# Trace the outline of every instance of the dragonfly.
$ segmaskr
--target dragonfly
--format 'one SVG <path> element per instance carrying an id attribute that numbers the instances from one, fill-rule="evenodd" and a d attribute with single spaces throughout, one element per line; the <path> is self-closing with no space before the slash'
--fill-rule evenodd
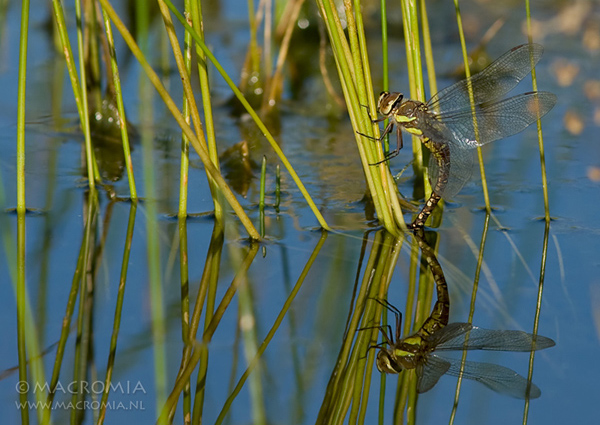
<path id="1" fill-rule="evenodd" d="M 433 314 L 416 333 L 404 338 L 400 338 L 401 312 L 386 301 L 382 302 L 377 300 L 396 315 L 396 330 L 393 336 L 390 327 L 380 327 L 384 341 L 375 347 L 381 348 L 376 357 L 376 366 L 381 373 L 397 374 L 406 369 L 416 369 L 417 379 L 417 392 L 422 393 L 430 390 L 444 374 L 459 376 L 480 382 L 496 392 L 523 399 L 528 397 L 532 399 L 540 397 L 542 391 L 532 382 L 527 393 L 528 380 L 512 370 L 496 364 L 479 362 L 448 358 L 440 354 L 446 351 L 483 350 L 526 352 L 553 347 L 556 343 L 548 337 L 532 335 L 523 331 L 509 330 L 492 330 L 475 327 L 468 323 L 451 323 L 446 325 L 435 318 Z"/>
<path id="2" fill-rule="evenodd" d="M 451 198 L 457 194 L 470 178 L 473 164 L 472 149 L 520 132 L 549 112 L 556 103 L 557 98 L 553 93 L 540 91 L 523 93 L 506 99 L 498 100 L 511 90 L 529 73 L 542 56 L 543 50 L 542 45 L 530 43 L 518 46 L 507 52 L 479 73 L 439 91 L 426 103 L 405 98 L 401 92 L 381 92 L 377 108 L 382 117 L 372 122 L 389 121 L 380 138 L 373 138 L 380 141 L 396 126 L 397 136 L 397 147 L 379 164 L 397 155 L 402 147 L 402 129 L 415 136 L 430 150 L 429 171 L 432 193 L 410 227 L 414 229 L 422 228 L 442 197 Z"/>

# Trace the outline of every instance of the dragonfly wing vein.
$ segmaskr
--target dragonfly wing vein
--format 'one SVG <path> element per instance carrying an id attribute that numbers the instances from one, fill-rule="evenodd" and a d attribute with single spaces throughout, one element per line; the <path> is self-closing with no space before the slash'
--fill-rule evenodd
<path id="1" fill-rule="evenodd" d="M 477 147 L 519 133 L 550 111 L 555 104 L 557 99 L 554 94 L 547 92 L 530 92 L 517 95 L 497 102 L 477 105 L 475 109 L 475 119 L 477 126 L 476 130 L 471 108 L 451 113 L 438 115 L 438 120 L 447 127 L 452 134 L 450 141 L 465 149 Z"/>
<path id="2" fill-rule="evenodd" d="M 465 378 L 477 381 L 483 384 L 494 391 L 499 393 L 522 399 L 526 398 L 527 384 L 527 379 L 526 379 L 513 370 L 506 367 L 494 364 L 469 361 L 465 362 L 461 373 L 461 360 L 444 358 L 443 360 L 450 364 L 446 373 L 453 376 L 457 376 L 461 375 Z M 541 391 L 535 384 L 531 383 L 529 397 L 532 398 L 537 398 L 541 395 Z"/>
<path id="3" fill-rule="evenodd" d="M 458 339 L 468 331 L 472 329 L 472 325 L 468 323 L 463 323 L 455 322 L 449 324 L 432 335 L 427 338 L 428 347 L 432 349 L 438 347 L 443 346 L 449 341 L 454 341 Z"/>
<path id="4" fill-rule="evenodd" d="M 417 389 L 420 394 L 430 390 L 448 370 L 452 366 L 449 362 L 442 358 L 434 355 L 432 355 L 427 358 L 424 365 L 419 363 L 416 370 L 418 378 Z"/>
<path id="5" fill-rule="evenodd" d="M 463 349 L 476 350 L 509 351 L 524 352 L 531 351 L 533 346 L 533 335 L 522 331 L 510 330 L 491 330 L 475 327 L 469 332 L 468 341 L 465 346 L 465 333 L 447 339 L 436 346 L 436 351 L 461 350 Z M 538 335 L 535 341 L 535 350 L 539 350 L 551 347 L 556 344 L 552 339 Z"/>
<path id="6" fill-rule="evenodd" d="M 458 82 L 440 91 L 432 97 L 428 103 L 431 109 L 440 112 L 447 112 L 470 108 L 469 88 L 471 86 L 475 105 L 497 99 L 514 88 L 531 70 L 541 57 L 543 52 L 543 46 L 536 44 L 524 44 L 510 50 L 495 61 L 482 71 L 467 79 Z"/>

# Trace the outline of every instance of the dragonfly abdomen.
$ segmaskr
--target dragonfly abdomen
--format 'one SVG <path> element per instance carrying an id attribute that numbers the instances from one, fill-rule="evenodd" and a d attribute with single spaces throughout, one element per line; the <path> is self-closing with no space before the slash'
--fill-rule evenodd
<path id="1" fill-rule="evenodd" d="M 444 191 L 448 183 L 450 164 L 450 150 L 447 144 L 443 143 L 439 143 L 427 137 L 422 137 L 421 139 L 423 144 L 431 151 L 431 155 L 435 158 L 439 171 L 435 185 L 429 198 L 415 220 L 410 226 L 412 229 L 422 228 L 429 217 L 439 202 Z"/>

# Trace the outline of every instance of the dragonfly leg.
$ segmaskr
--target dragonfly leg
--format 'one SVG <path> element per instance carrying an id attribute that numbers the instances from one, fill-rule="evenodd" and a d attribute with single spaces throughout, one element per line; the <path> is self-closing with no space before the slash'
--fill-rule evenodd
<path id="1" fill-rule="evenodd" d="M 395 150 L 391 151 L 386 154 L 384 159 L 375 163 L 369 165 L 377 165 L 393 158 L 398 155 L 403 146 L 402 132 L 400 127 L 397 127 L 397 147 Z M 392 123 L 390 122 L 386 128 L 386 130 L 384 133 L 384 137 L 387 133 L 391 132 L 391 127 L 389 131 L 388 132 L 388 127 L 390 127 Z"/>
<path id="2" fill-rule="evenodd" d="M 386 300 L 381 300 L 377 298 L 371 298 L 383 306 L 390 311 L 395 315 L 395 330 L 396 328 L 395 337 L 395 341 L 399 340 L 400 336 L 400 332 L 402 319 L 402 313 L 393 305 Z M 389 331 L 389 335 L 388 339 L 392 343 L 389 345 L 393 345 L 394 339 L 389 337 L 393 335 L 391 331 L 391 327 L 388 325 L 387 327 Z"/>
<path id="3" fill-rule="evenodd" d="M 390 121 L 381 134 L 380 137 L 376 137 L 370 136 L 360 132 L 356 133 L 360 135 L 374 141 L 380 142 L 391 132 L 393 125 L 393 121 Z M 373 121 L 374 123 L 379 121 L 378 119 L 377 121 Z"/>
<path id="4" fill-rule="evenodd" d="M 398 154 L 399 152 L 403 147 L 403 142 L 402 131 L 400 127 L 398 125 L 397 127 L 397 147 L 395 151 L 394 150 L 395 154 L 394 156 Z"/>
<path id="5" fill-rule="evenodd" d="M 386 344 L 391 346 L 395 344 L 395 342 L 393 338 L 392 337 L 392 330 L 390 325 L 377 325 L 379 326 L 375 326 L 365 327 L 357 329 L 357 331 L 361 331 L 373 329 L 377 329 L 382 333 L 384 337 L 384 341 L 376 345 L 378 346 L 382 345 L 386 345 Z"/>
<path id="6" fill-rule="evenodd" d="M 364 107 L 366 109 L 370 119 L 372 123 L 378 123 L 383 121 L 388 117 L 377 118 L 373 118 L 371 114 L 368 106 L 366 105 L 361 104 L 360 106 Z"/>

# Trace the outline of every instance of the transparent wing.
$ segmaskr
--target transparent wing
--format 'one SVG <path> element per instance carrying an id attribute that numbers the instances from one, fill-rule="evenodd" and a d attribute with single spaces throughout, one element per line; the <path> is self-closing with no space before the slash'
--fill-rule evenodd
<path id="1" fill-rule="evenodd" d="M 432 97 L 428 103 L 430 110 L 441 113 L 466 109 L 470 109 L 469 86 L 471 86 L 474 97 L 474 104 L 476 105 L 499 98 L 516 86 L 531 70 L 541 57 L 543 52 L 543 46 L 536 44 L 526 44 L 516 47 L 507 52 L 479 73 L 469 78 L 456 83 L 440 91 Z"/>
<path id="2" fill-rule="evenodd" d="M 465 378 L 477 381 L 481 383 L 496 392 L 518 398 L 524 399 L 526 396 L 527 384 L 527 380 L 513 370 L 496 364 L 466 361 L 461 375 Z M 461 360 L 457 359 L 448 359 L 432 355 L 428 357 L 424 370 L 431 366 L 436 371 L 441 363 L 449 365 L 446 369 L 445 373 L 453 376 L 459 376 L 461 372 Z M 529 396 L 532 399 L 540 397 L 541 391 L 535 384 L 531 383 L 530 392 Z M 428 389 L 432 387 L 439 379 L 439 375 L 436 380 Z M 417 388 L 421 393 L 421 386 Z"/>
<path id="3" fill-rule="evenodd" d="M 442 358 L 437 356 L 429 356 L 424 364 L 418 364 L 416 371 L 418 379 L 417 386 L 418 393 L 423 393 L 428 391 L 439 381 L 440 377 L 446 373 L 452 365 L 449 362 Z"/>
<path id="4" fill-rule="evenodd" d="M 474 327 L 469 323 L 451 323 L 446 326 L 429 337 L 426 342 L 429 349 L 434 349 L 438 346 L 442 346 L 451 341 L 457 340 L 468 331 Z"/>
<path id="5" fill-rule="evenodd" d="M 476 105 L 475 110 L 475 115 L 477 126 L 476 132 L 471 108 L 455 112 L 435 115 L 437 119 L 447 128 L 446 136 L 451 144 L 455 143 L 464 148 L 473 148 L 484 145 L 493 141 L 513 135 L 522 131 L 531 124 L 549 112 L 556 103 L 557 98 L 554 94 L 547 92 L 528 92 L 498 102 Z"/>
<path id="6" fill-rule="evenodd" d="M 531 351 L 533 344 L 533 335 L 522 331 L 510 330 L 490 330 L 476 327 L 472 327 L 469 334 L 469 338 L 465 348 L 465 335 L 468 330 L 467 328 L 460 334 L 457 332 L 449 334 L 435 346 L 435 351 L 460 350 L 466 349 L 473 350 L 518 351 L 523 352 Z M 551 347 L 556 344 L 552 339 L 537 335 L 535 342 L 535 350 L 539 350 Z M 463 326 L 468 324 L 458 324 Z M 450 326 L 449 324 L 444 330 Z"/>

